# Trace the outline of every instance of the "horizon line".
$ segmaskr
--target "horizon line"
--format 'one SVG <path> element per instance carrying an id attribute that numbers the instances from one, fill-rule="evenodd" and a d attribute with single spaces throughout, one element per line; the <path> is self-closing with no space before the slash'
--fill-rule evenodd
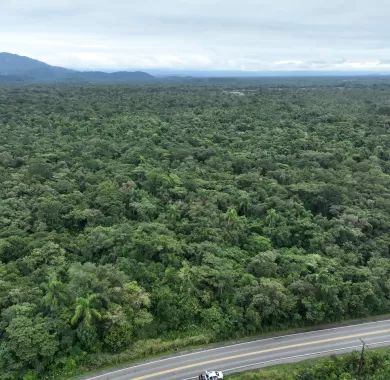
<path id="1" fill-rule="evenodd" d="M 49 66 L 80 72 L 100 72 L 108 74 L 122 72 L 141 72 L 153 74 L 159 77 L 175 76 L 182 77 L 189 77 L 193 76 L 203 78 L 213 78 L 212 74 L 216 74 L 218 78 L 229 77 L 276 77 L 280 76 L 282 77 L 295 76 L 314 77 L 319 76 L 323 77 L 330 76 L 346 76 L 350 77 L 357 76 L 390 76 L 390 70 L 361 69 L 330 69 L 303 68 L 279 69 L 275 68 L 263 69 L 258 69 L 220 68 L 203 68 L 164 67 L 144 68 L 140 67 L 132 68 L 98 68 L 84 67 L 80 68 L 64 65 L 51 64 L 43 60 L 24 55 L 4 51 L 0 51 L 0 54 L 8 54 L 40 62 Z"/>

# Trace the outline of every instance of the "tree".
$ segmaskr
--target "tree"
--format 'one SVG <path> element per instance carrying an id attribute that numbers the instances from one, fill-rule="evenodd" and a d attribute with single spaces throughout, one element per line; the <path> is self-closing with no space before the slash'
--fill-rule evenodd
<path id="1" fill-rule="evenodd" d="M 60 304 L 64 303 L 68 299 L 68 295 L 66 289 L 65 284 L 58 280 L 56 275 L 50 276 L 47 284 L 44 284 L 44 288 L 46 292 L 43 298 L 43 304 L 51 310 L 55 310 Z"/>
<path id="2" fill-rule="evenodd" d="M 83 323 L 86 327 L 91 327 L 92 323 L 93 323 L 102 319 L 102 314 L 98 309 L 99 295 L 95 294 L 90 294 L 85 297 L 78 297 L 76 300 L 74 313 L 70 321 L 73 326 Z"/>
<path id="3" fill-rule="evenodd" d="M 5 330 L 4 338 L 0 344 L 0 364 L 3 368 L 7 368 L 21 374 L 28 368 L 34 368 L 37 372 L 42 373 L 52 361 L 54 356 L 58 350 L 59 344 L 56 333 L 52 331 L 49 321 L 41 316 L 31 317 L 21 315 L 12 318 Z"/>
<path id="4" fill-rule="evenodd" d="M 273 251 L 267 251 L 261 253 L 257 255 L 252 259 L 248 265 L 248 272 L 258 277 L 273 277 L 277 275 L 278 266 L 276 262 L 278 256 L 277 252 Z"/>

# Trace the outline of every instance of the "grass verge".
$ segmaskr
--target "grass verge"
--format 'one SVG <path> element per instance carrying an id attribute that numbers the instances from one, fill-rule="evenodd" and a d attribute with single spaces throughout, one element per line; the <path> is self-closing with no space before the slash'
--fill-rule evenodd
<path id="1" fill-rule="evenodd" d="M 233 339 L 219 342 L 210 334 L 201 334 L 189 337 L 184 337 L 173 339 L 150 339 L 137 342 L 129 349 L 117 354 L 90 354 L 85 356 L 82 360 L 81 364 L 73 364 L 72 362 L 64 372 L 52 374 L 47 380 L 58 379 L 58 376 L 65 380 L 75 380 L 84 379 L 102 373 L 126 367 L 143 361 L 167 357 L 173 354 L 184 353 L 228 345 L 290 334 L 306 332 L 367 322 L 373 322 L 390 318 L 390 314 L 383 314 L 364 318 L 344 320 L 337 323 L 320 324 L 316 325 L 293 327 L 275 331 L 271 330 L 258 334 L 237 339 Z"/>
<path id="2" fill-rule="evenodd" d="M 338 379 L 347 380 L 388 380 L 390 375 L 390 348 L 367 349 L 362 361 L 360 352 L 349 353 L 321 358 L 309 359 L 296 363 L 277 365 L 261 369 L 244 372 L 227 376 L 228 380 L 330 380 L 334 380 Z"/>

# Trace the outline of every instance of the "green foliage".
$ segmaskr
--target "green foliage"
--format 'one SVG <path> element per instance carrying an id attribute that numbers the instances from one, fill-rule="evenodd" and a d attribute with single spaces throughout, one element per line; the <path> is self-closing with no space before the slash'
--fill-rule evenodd
<path id="1" fill-rule="evenodd" d="M 57 334 L 50 325 L 50 321 L 39 316 L 31 317 L 20 315 L 13 318 L 9 321 L 4 332 L 3 340 L 0 346 L 0 362 L 3 368 L 11 369 L 16 373 L 23 373 L 24 368 L 33 368 L 40 370 L 49 364 L 52 358 L 58 350 L 59 346 L 58 338 Z"/>
<path id="2" fill-rule="evenodd" d="M 330 358 L 313 360 L 295 364 L 277 366 L 272 368 L 249 372 L 228 377 L 237 380 L 261 380 L 266 379 L 289 380 L 332 380 L 336 379 L 347 380 L 384 380 L 389 378 L 390 372 L 390 350 L 382 350 L 366 351 L 362 362 L 360 352 L 355 352 L 339 356 L 333 356 Z"/>
<path id="3" fill-rule="evenodd" d="M 78 297 L 76 300 L 76 305 L 74 314 L 70 321 L 71 325 L 75 325 L 82 324 L 89 328 L 94 320 L 101 320 L 102 317 L 98 310 L 93 305 L 99 297 L 95 294 L 90 294 L 84 298 L 85 297 Z"/>
<path id="4" fill-rule="evenodd" d="M 44 377 L 47 373 L 58 378 L 83 366 L 105 364 L 195 343 L 200 335 L 200 342 L 246 335 L 290 326 L 325 322 L 390 311 L 390 234 L 390 154 L 388 102 L 390 94 L 389 82 L 344 82 L 337 80 L 287 80 L 282 86 L 277 80 L 198 82 L 180 85 L 120 86 L 53 86 L 0 88 L 0 370 L 6 379 Z M 238 97 L 230 92 L 238 88 L 246 95 Z"/>

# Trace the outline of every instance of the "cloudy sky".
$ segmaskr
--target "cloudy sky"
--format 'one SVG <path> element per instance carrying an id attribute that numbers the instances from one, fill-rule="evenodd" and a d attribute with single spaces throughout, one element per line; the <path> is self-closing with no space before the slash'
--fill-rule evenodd
<path id="1" fill-rule="evenodd" d="M 29 56 L 54 64 L 70 68 L 116 70 L 120 69 L 235 70 L 262 71 L 267 70 L 347 70 L 390 71 L 390 0 L 0 0 L 0 50 Z"/>

